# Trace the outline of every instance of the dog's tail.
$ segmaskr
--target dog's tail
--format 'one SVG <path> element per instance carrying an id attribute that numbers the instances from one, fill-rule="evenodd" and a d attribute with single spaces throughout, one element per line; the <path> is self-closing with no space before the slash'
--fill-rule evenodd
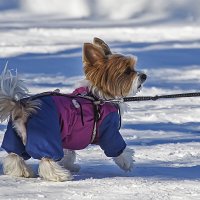
<path id="1" fill-rule="evenodd" d="M 23 142 L 25 142 L 24 136 L 25 137 L 26 137 L 25 124 L 27 120 L 28 117 L 38 109 L 40 104 L 38 100 L 31 100 L 21 101 L 21 98 L 22 99 L 29 96 L 28 94 L 28 90 L 25 85 L 23 81 L 19 79 L 17 72 L 13 75 L 11 71 L 7 69 L 7 63 L 0 77 L 0 122 L 4 121 L 10 117 L 17 132 L 22 138 Z"/>

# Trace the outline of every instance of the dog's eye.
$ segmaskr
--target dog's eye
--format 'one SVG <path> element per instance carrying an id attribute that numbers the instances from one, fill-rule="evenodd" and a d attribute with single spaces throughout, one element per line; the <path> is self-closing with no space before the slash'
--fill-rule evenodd
<path id="1" fill-rule="evenodd" d="M 134 70 L 129 67 L 125 70 L 125 72 L 124 73 L 128 75 L 132 74 L 130 73 L 134 71 Z"/>

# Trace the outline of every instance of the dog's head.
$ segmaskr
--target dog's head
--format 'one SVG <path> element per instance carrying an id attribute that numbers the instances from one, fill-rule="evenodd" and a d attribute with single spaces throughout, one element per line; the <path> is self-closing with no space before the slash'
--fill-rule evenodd
<path id="1" fill-rule="evenodd" d="M 119 54 L 112 53 L 109 47 L 105 42 L 98 38 L 94 38 L 93 44 L 91 43 L 85 43 L 83 47 L 83 58 L 84 70 L 86 78 L 89 81 L 93 88 L 95 88 L 101 93 L 103 97 L 108 99 L 111 98 L 116 98 L 123 97 L 131 95 L 135 95 L 136 93 L 141 87 L 147 77 L 144 73 L 140 73 L 136 71 L 136 65 L 137 59 L 133 56 L 126 56 Z"/>

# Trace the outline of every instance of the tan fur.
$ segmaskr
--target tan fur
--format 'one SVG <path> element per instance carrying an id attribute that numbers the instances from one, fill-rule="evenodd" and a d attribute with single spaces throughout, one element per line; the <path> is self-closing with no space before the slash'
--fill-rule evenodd
<path id="1" fill-rule="evenodd" d="M 126 56 L 119 54 L 110 54 L 106 55 L 104 51 L 108 52 L 108 48 L 99 48 L 100 45 L 85 43 L 83 49 L 83 58 L 84 68 L 86 79 L 90 81 L 93 86 L 98 88 L 105 97 L 106 98 L 113 98 L 127 96 L 131 90 L 132 84 L 137 74 L 134 70 L 135 65 L 136 61 L 134 57 Z M 132 70 L 130 74 L 126 73 L 128 69 Z"/>
<path id="2" fill-rule="evenodd" d="M 99 47 L 104 51 L 105 55 L 109 55 L 112 54 L 112 53 L 109 47 L 104 41 L 100 39 L 95 37 L 93 40 L 93 44 L 98 47 Z"/>
<path id="3" fill-rule="evenodd" d="M 12 100 L 8 97 L 4 96 L 6 97 L 0 98 L 0 121 L 2 122 L 6 120 L 10 115 L 12 110 L 15 108 L 16 104 L 16 102 Z"/>

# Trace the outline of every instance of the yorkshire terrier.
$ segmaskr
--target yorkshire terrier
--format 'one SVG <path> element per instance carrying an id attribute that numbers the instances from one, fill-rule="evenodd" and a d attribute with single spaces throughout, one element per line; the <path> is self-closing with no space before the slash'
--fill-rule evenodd
<path id="1" fill-rule="evenodd" d="M 13 74 L 5 67 L 0 78 L 0 120 L 3 121 L 9 118 L 8 126 L 3 139 L 2 146 L 8 153 L 3 163 L 3 170 L 5 174 L 18 177 L 33 177 L 34 174 L 31 168 L 24 161 L 30 158 L 40 159 L 38 171 L 39 176 L 46 180 L 55 181 L 60 181 L 73 180 L 70 171 L 77 171 L 81 168 L 75 162 L 76 157 L 75 150 L 85 149 L 89 144 L 98 144 L 104 152 L 106 156 L 111 157 L 118 166 L 125 171 L 130 171 L 133 167 L 133 158 L 134 150 L 128 149 L 119 131 L 120 127 L 120 108 L 119 103 L 113 103 L 110 99 L 119 99 L 128 96 L 135 95 L 145 81 L 147 76 L 143 73 L 137 72 L 135 68 L 137 60 L 135 56 L 125 56 L 121 54 L 112 53 L 109 47 L 105 42 L 98 38 L 94 38 L 93 43 L 85 43 L 83 46 L 83 61 L 85 76 L 85 81 L 83 85 L 70 94 L 63 94 L 56 91 L 43 93 L 32 96 L 28 96 L 28 91 L 23 82 L 19 79 L 17 74 Z"/>

